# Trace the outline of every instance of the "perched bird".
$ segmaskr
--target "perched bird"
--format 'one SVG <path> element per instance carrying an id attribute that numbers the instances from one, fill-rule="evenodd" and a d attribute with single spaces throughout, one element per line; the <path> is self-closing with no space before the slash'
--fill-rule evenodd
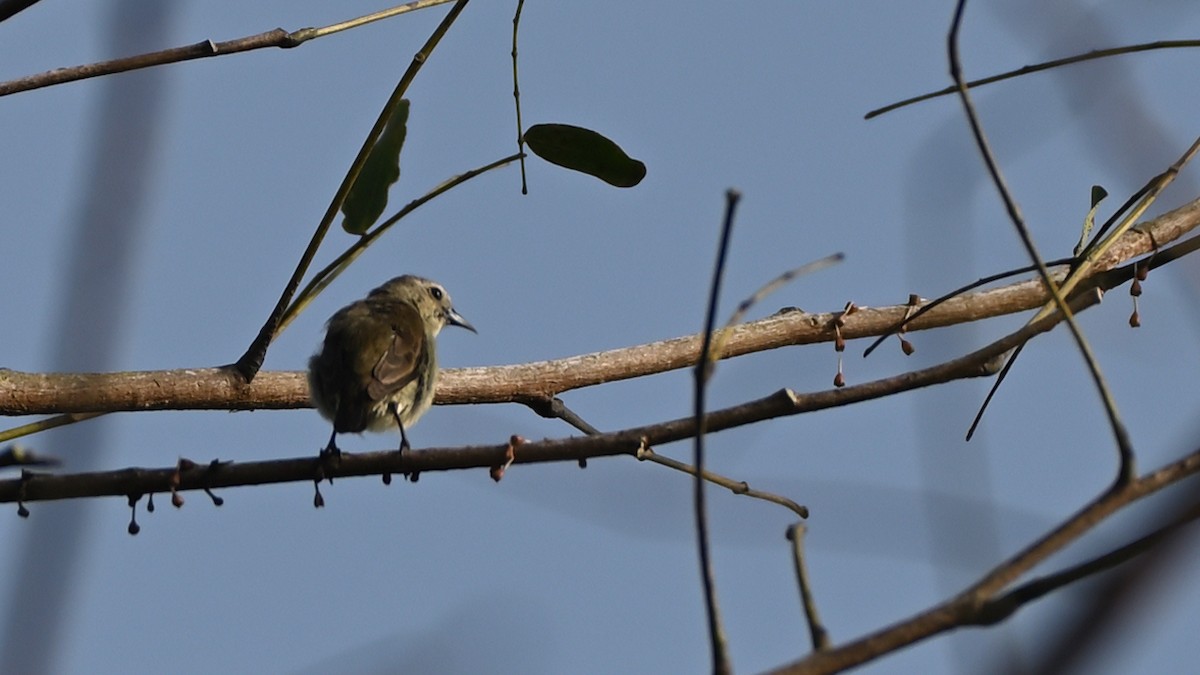
<path id="1" fill-rule="evenodd" d="M 367 297 L 343 307 L 329 319 L 322 348 L 309 360 L 308 378 L 311 400 L 322 415 L 333 422 L 333 432 L 322 456 L 341 454 L 335 443 L 337 433 L 359 433 L 365 430 L 379 431 L 399 426 L 401 436 L 400 452 L 409 447 L 405 429 L 412 426 L 432 404 L 438 373 L 435 338 L 444 325 L 459 326 L 475 332 L 475 328 L 454 309 L 449 295 L 440 284 L 417 276 L 407 275 L 392 279 L 370 292 Z"/>

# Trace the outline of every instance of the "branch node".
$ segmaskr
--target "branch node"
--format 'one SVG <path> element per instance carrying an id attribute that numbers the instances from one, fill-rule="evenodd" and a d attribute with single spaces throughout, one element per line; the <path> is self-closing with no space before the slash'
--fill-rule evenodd
<path id="1" fill-rule="evenodd" d="M 649 444 L 649 440 L 645 435 L 639 438 L 639 445 L 635 452 L 635 457 L 640 461 L 645 461 L 655 454 Z"/>
<path id="2" fill-rule="evenodd" d="M 510 438 L 506 446 L 504 454 L 504 463 L 496 465 L 490 468 L 490 476 L 494 482 L 498 482 L 502 479 L 507 469 L 512 465 L 515 460 L 515 449 L 526 442 L 523 437 L 513 434 Z"/>

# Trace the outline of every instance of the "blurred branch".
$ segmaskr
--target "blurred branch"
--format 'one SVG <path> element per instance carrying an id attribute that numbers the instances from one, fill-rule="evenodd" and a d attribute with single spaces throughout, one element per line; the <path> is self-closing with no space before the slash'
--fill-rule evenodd
<path id="1" fill-rule="evenodd" d="M 263 372 L 248 385 L 228 367 L 112 373 L 28 373 L 0 368 L 0 415 L 16 415 L 155 410 L 229 410 L 310 408 L 305 373 L 297 371 Z M 701 336 L 693 335 L 642 345 L 560 359 L 523 364 L 443 370 L 438 384 L 437 404 L 524 402 L 584 387 L 690 367 L 699 355 Z M 1093 287 L 1108 291 L 1132 278 L 1132 267 L 1103 272 L 1177 239 L 1200 224 L 1200 199 L 1130 230 L 1098 261 L 1094 272 L 1079 290 Z M 833 321 L 841 312 L 814 314 L 783 310 L 773 316 L 737 326 L 726 336 L 720 357 L 730 358 L 782 347 L 834 341 Z M 969 322 L 1041 307 L 1048 299 L 1039 281 L 1031 280 L 957 297 L 906 326 L 909 332 Z M 860 307 L 840 331 L 847 340 L 884 334 L 911 310 L 909 304 L 886 307 Z M 1146 264 L 1155 268 L 1183 254 L 1164 248 Z"/>
<path id="2" fill-rule="evenodd" d="M 841 646 L 818 652 L 769 672 L 781 675 L 811 675 L 838 672 L 862 664 L 906 646 L 956 628 L 987 622 L 990 614 L 996 611 L 993 600 L 1008 601 L 998 593 L 1033 567 L 1078 538 L 1111 515 L 1138 500 L 1200 471 L 1200 448 L 1183 458 L 1152 472 L 1114 486 L 1026 549 L 998 566 L 972 586 L 950 599 L 912 617 Z"/>
<path id="3" fill-rule="evenodd" d="M 1077 581 L 1114 568 L 1151 550 L 1176 533 L 1182 527 L 1200 518 L 1200 504 L 1192 504 L 1168 522 L 1131 542 L 1085 562 L 1028 582 L 990 601 L 974 620 L 975 625 L 990 625 L 1006 619 L 1026 604 Z"/>
<path id="4" fill-rule="evenodd" d="M 40 454 L 17 444 L 12 444 L 0 450 L 0 468 L 6 468 L 20 466 L 58 466 L 62 464 L 61 460 L 56 457 Z"/>
<path id="5" fill-rule="evenodd" d="M 262 33 L 222 42 L 207 40 L 190 45 L 144 54 L 83 65 L 60 68 L 0 83 L 0 96 L 96 77 L 185 61 L 274 47 L 286 49 L 295 47 L 314 39 L 414 11 L 446 3 L 453 0 L 417 0 L 377 12 L 319 28 L 309 27 L 290 32 L 278 28 Z M 33 3 L 27 0 L 23 2 L 6 2 L 0 5 L 0 22 L 6 18 L 4 11 L 11 5 L 17 5 L 15 12 Z"/>
<path id="6" fill-rule="evenodd" d="M 39 0 L 0 0 L 0 21 L 6 20 L 36 3 Z"/>

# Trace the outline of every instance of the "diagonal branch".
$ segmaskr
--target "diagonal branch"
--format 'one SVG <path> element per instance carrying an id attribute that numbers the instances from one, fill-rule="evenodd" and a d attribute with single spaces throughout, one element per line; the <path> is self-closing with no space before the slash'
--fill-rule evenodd
<path id="1" fill-rule="evenodd" d="M 778 675 L 813 675 L 839 672 L 867 662 L 901 648 L 956 628 L 981 622 L 993 608 L 989 603 L 1005 587 L 1033 567 L 1078 538 L 1111 515 L 1138 500 L 1200 471 L 1200 448 L 1179 460 L 1125 483 L 1118 483 L 1039 540 L 983 577 L 979 582 L 950 599 L 902 621 L 843 645 L 819 652 L 771 671 Z"/>
<path id="2" fill-rule="evenodd" d="M 959 34 L 967 0 L 958 0 L 947 40 L 951 75 L 958 89 L 958 94 L 978 149 L 993 183 L 1003 202 L 1010 219 L 1031 261 L 1036 265 L 1038 274 L 1053 300 L 1053 306 L 1063 313 L 1070 332 L 1083 358 L 1103 403 L 1118 450 L 1119 462 L 1118 480 L 1129 480 L 1135 475 L 1132 441 L 1116 407 L 1115 401 L 1089 344 L 1067 306 L 1066 295 L 1069 289 L 1059 287 L 1059 282 L 1053 278 L 1030 233 L 1014 196 L 1008 186 L 979 119 L 963 76 L 959 51 Z M 1009 357 L 1005 370 L 993 386 L 993 393 L 1018 355 L 1019 351 Z M 1049 305 L 1040 312 L 1039 316 L 1048 311 Z"/>

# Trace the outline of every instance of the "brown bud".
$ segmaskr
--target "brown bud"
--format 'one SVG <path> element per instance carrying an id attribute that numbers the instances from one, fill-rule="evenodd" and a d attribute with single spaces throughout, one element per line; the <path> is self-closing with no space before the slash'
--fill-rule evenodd
<path id="1" fill-rule="evenodd" d="M 833 383 L 835 387 L 840 388 L 845 386 L 845 379 L 843 373 L 839 371 L 835 376 Z"/>
<path id="2" fill-rule="evenodd" d="M 900 340 L 902 352 L 907 356 L 911 356 L 915 352 L 915 348 L 912 343 L 901 336 Z"/>

